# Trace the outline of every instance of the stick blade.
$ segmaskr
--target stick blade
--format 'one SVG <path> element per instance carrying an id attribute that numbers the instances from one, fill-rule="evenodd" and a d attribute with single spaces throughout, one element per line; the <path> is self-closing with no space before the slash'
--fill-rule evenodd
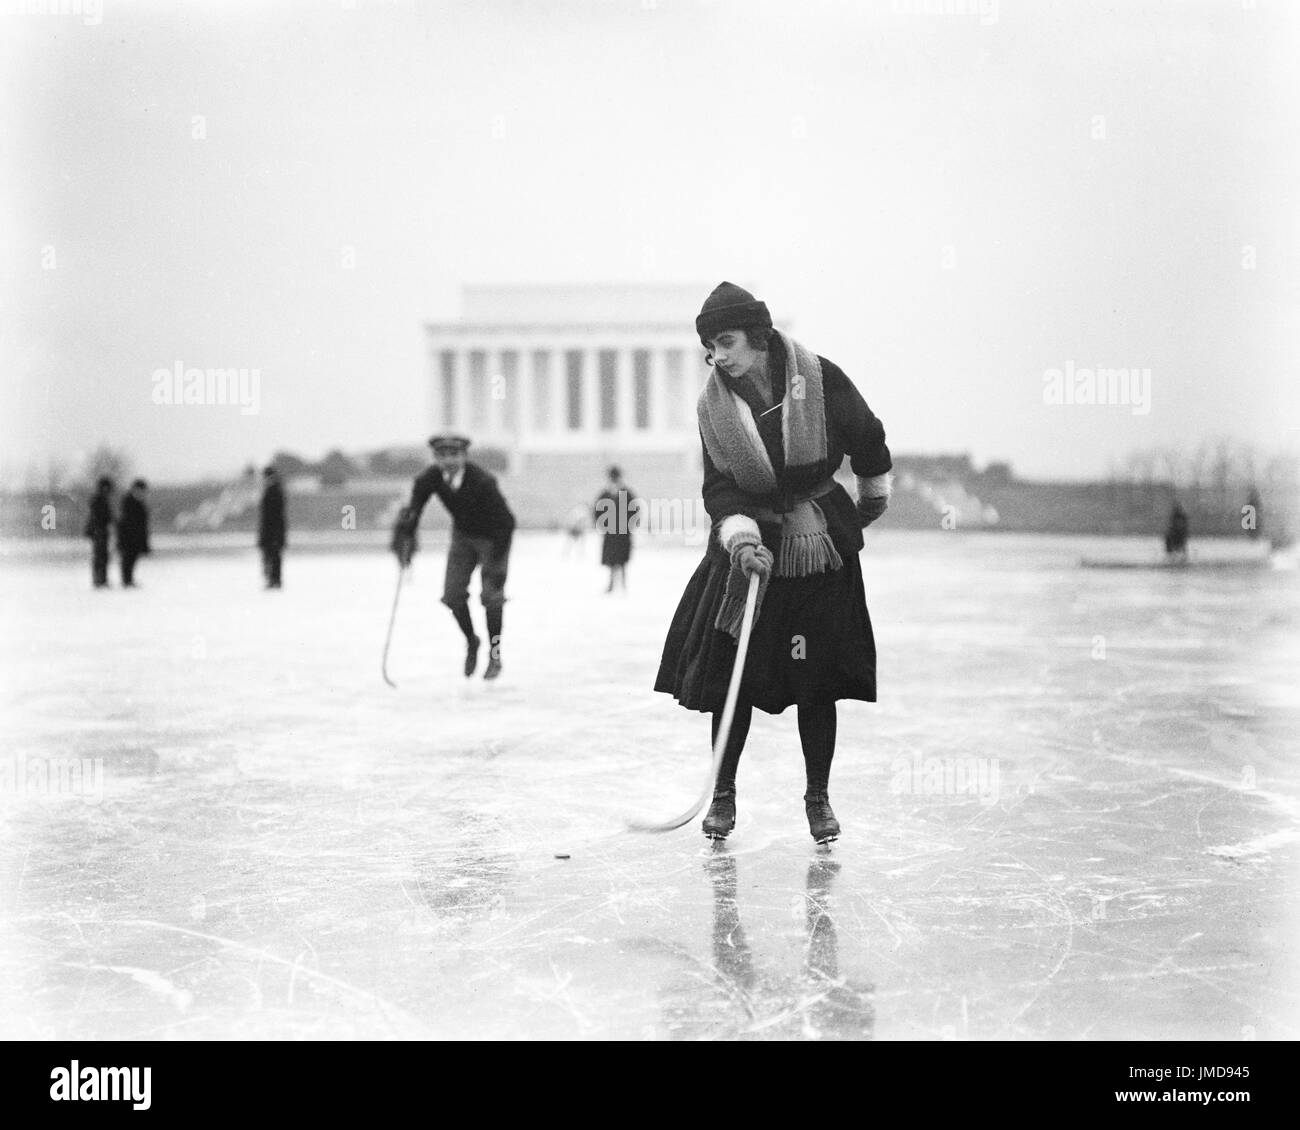
<path id="1" fill-rule="evenodd" d="M 633 820 L 627 821 L 627 830 L 631 832 L 653 834 L 660 834 L 679 829 L 696 817 L 704 807 L 704 800 L 702 799 L 689 809 L 678 816 L 665 822 L 655 823 Z"/>

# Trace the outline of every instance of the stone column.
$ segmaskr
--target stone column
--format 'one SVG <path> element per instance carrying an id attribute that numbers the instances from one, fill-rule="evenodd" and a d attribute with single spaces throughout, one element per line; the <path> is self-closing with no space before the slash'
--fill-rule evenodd
<path id="1" fill-rule="evenodd" d="M 648 351 L 648 370 L 649 388 L 648 407 L 649 417 L 648 421 L 650 434 L 661 435 L 667 431 L 665 369 L 662 359 L 662 349 L 652 346 Z"/>
<path id="2" fill-rule="evenodd" d="M 615 352 L 616 409 L 615 434 L 622 437 L 636 434 L 636 413 L 635 378 L 632 348 L 620 345 Z"/>
<path id="3" fill-rule="evenodd" d="M 515 440 L 521 452 L 529 450 L 529 442 L 533 437 L 533 342 L 524 341 L 519 343 L 519 365 L 515 373 Z"/>
<path id="4" fill-rule="evenodd" d="M 583 350 L 583 381 L 582 385 L 583 397 L 583 426 L 580 433 L 592 444 L 601 443 L 599 385 L 599 352 L 597 348 L 589 347 Z"/>
<path id="5" fill-rule="evenodd" d="M 469 355 L 471 351 L 463 345 L 455 351 L 456 395 L 454 430 L 463 434 L 468 432 L 471 426 L 471 389 Z"/>
<path id="6" fill-rule="evenodd" d="M 428 349 L 429 381 L 430 385 L 429 400 L 429 419 L 434 429 L 441 427 L 445 412 L 443 402 L 441 349 L 431 344 Z"/>

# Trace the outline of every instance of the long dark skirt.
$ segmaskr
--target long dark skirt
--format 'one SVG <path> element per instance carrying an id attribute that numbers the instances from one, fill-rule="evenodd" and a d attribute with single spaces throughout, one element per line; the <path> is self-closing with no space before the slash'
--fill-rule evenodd
<path id="1" fill-rule="evenodd" d="M 601 565 L 606 566 L 624 565 L 629 561 L 631 553 L 631 534 L 624 534 L 613 533 L 604 535 L 602 547 L 602 556 Z"/>
<path id="2" fill-rule="evenodd" d="M 845 698 L 876 702 L 876 651 L 857 554 L 846 557 L 842 569 L 803 578 L 771 578 L 754 626 L 741 687 L 741 698 L 767 713 L 778 714 L 791 705 L 825 705 Z M 668 631 L 654 690 L 672 694 L 683 707 L 707 713 L 722 710 L 737 651 L 737 641 L 713 625 L 724 594 L 729 561 L 724 551 L 712 545 L 687 585 Z"/>

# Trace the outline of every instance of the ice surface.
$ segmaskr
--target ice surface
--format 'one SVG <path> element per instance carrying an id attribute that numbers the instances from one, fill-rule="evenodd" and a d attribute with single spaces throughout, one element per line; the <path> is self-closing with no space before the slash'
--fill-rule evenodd
<path id="1" fill-rule="evenodd" d="M 0 800 L 0 1036 L 11 1038 L 399 1037 L 530 1038 L 1293 1038 L 1297 1037 L 1295 662 L 1299 600 L 1295 572 L 1080 570 L 1079 559 L 1117 542 L 871 530 L 862 559 L 880 654 L 880 705 L 842 704 L 831 793 L 845 836 L 828 850 L 808 839 L 795 717 L 757 715 L 739 777 L 739 827 L 715 850 L 693 825 L 664 837 L 627 834 L 627 818 L 666 819 L 693 799 L 708 761 L 707 719 L 650 692 L 664 631 L 699 549 L 639 546 L 629 567 L 630 595 L 606 597 L 593 543 L 582 562 L 563 559 L 558 537 L 521 534 L 512 559 L 501 681 L 465 680 L 453 621 L 438 602 L 444 553 L 431 536 L 402 600 L 386 688 L 378 668 L 396 568 L 380 551 L 290 553 L 283 592 L 263 592 L 254 553 L 160 553 L 140 564 L 141 591 L 92 592 L 82 557 L 11 557 L 4 562 L 4 791 Z M 85 776 L 57 778 L 62 759 L 86 759 Z"/>

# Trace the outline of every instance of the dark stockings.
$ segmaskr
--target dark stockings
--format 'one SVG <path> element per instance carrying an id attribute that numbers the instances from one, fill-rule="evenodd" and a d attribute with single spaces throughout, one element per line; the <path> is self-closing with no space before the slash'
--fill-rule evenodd
<path id="1" fill-rule="evenodd" d="M 806 768 L 807 794 L 826 794 L 837 733 L 837 715 L 835 703 L 824 705 L 798 707 L 798 724 Z"/>
<path id="2" fill-rule="evenodd" d="M 797 707 L 799 732 L 805 761 L 808 794 L 826 793 L 837 733 L 837 708 L 833 703 L 822 705 L 801 705 Z M 734 790 L 737 767 L 749 731 L 752 718 L 752 706 L 743 702 L 738 702 L 714 791 Z M 712 714 L 712 737 L 715 745 L 721 720 L 721 711 Z"/>
<path id="3" fill-rule="evenodd" d="M 475 639 L 475 633 L 467 604 L 462 604 L 451 608 L 452 614 L 467 640 Z"/>
<path id="4" fill-rule="evenodd" d="M 737 702 L 731 728 L 715 786 L 715 791 L 734 791 L 736 770 L 749 730 L 752 717 L 752 706 L 743 702 Z M 712 741 L 715 747 L 721 722 L 722 712 L 712 714 Z"/>

